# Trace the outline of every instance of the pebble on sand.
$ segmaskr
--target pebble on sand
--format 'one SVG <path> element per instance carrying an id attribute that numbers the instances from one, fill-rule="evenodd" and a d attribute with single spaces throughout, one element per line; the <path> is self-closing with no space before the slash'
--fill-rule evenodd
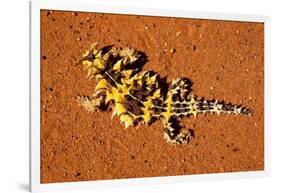
<path id="1" fill-rule="evenodd" d="M 180 34 L 181 35 L 182 32 L 181 31 L 177 31 L 176 34 L 177 38 Z"/>
<path id="2" fill-rule="evenodd" d="M 176 51 L 176 49 L 174 48 L 172 48 L 168 51 L 171 53 L 175 53 Z"/>

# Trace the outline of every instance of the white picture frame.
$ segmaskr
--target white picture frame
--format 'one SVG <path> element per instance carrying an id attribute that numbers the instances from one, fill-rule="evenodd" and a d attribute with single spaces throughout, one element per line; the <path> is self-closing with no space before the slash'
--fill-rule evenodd
<path id="1" fill-rule="evenodd" d="M 83 3 L 68 3 L 56 1 L 37 1 L 35 0 L 30 2 L 30 192 L 42 192 L 54 190 L 82 189 L 87 188 L 129 186 L 153 184 L 160 184 L 180 182 L 231 179 L 243 178 L 260 177 L 268 176 L 270 172 L 270 109 L 270 101 L 269 97 L 270 85 L 269 75 L 270 59 L 270 55 L 269 51 L 270 45 L 270 18 L 266 16 L 252 15 L 229 14 L 223 13 L 194 12 L 183 10 L 178 10 L 146 9 L 134 7 L 127 7 L 105 6 Z M 110 13 L 136 15 L 155 16 L 169 16 L 185 18 L 206 19 L 225 20 L 259 22 L 264 22 L 264 65 L 265 69 L 264 96 L 265 101 L 264 116 L 264 151 L 264 171 L 238 172 L 230 173 L 206 174 L 179 176 L 157 177 L 126 179 L 109 180 L 99 181 L 75 182 L 66 183 L 40 184 L 40 9 L 75 11 L 106 13 Z"/>

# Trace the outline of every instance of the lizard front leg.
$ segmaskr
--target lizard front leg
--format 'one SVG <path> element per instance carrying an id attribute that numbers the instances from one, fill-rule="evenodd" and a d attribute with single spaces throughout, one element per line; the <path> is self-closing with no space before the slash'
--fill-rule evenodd
<path id="1" fill-rule="evenodd" d="M 173 144 L 187 144 L 193 137 L 194 139 L 194 131 L 191 129 L 183 129 L 179 124 L 177 117 L 173 116 L 169 118 L 168 123 L 166 120 L 164 123 L 164 138 L 168 143 Z"/>
<path id="2" fill-rule="evenodd" d="M 96 111 L 97 109 L 104 110 L 105 107 L 106 109 L 106 94 L 108 90 L 107 86 L 107 82 L 103 79 L 99 80 L 97 85 L 96 86 L 95 91 L 93 95 L 89 97 L 90 96 L 79 96 L 78 99 L 78 103 L 87 110 L 87 111 L 92 112 Z"/>
<path id="3" fill-rule="evenodd" d="M 86 110 L 90 112 L 93 112 L 99 109 L 102 110 L 105 105 L 105 97 L 106 92 L 96 92 L 91 96 L 79 96 L 78 99 L 77 98 L 79 104 Z"/>

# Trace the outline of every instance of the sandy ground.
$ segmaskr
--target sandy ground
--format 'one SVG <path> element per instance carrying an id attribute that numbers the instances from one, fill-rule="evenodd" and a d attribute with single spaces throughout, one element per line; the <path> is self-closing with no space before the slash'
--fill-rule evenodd
<path id="1" fill-rule="evenodd" d="M 56 11 L 52 12 L 46 10 L 41 12 L 41 182 L 46 183 L 125 178 L 229 172 L 263 170 L 264 166 L 264 106 L 263 102 L 264 70 L 264 25 L 260 23 L 237 22 L 153 17 L 85 13 L 60 12 Z M 79 107 L 76 100 L 78 95 L 89 95 L 93 93 L 95 80 L 89 81 L 81 65 L 76 65 L 83 51 L 88 48 L 92 42 L 99 42 L 101 46 L 113 44 L 117 46 L 129 46 L 145 52 L 149 60 L 144 66 L 144 70 L 153 70 L 157 72 L 163 77 L 167 76 L 168 80 L 181 76 L 187 77 L 193 81 L 193 91 L 195 95 L 209 99 L 213 98 L 230 102 L 241 104 L 253 110 L 253 116 L 200 115 L 195 119 L 184 118 L 180 124 L 195 130 L 195 138 L 187 145 L 181 145 L 175 146 L 167 144 L 163 138 L 163 128 L 160 120 L 149 126 L 130 127 L 126 130 L 116 117 L 111 120 L 111 111 L 90 113 Z M 170 49 L 175 49 L 175 53 L 169 53 Z"/>

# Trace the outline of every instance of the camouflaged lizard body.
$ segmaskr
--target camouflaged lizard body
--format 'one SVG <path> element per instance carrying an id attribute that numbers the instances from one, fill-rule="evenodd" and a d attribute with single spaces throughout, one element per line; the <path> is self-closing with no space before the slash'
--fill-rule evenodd
<path id="1" fill-rule="evenodd" d="M 117 48 L 113 46 L 109 46 L 99 49 L 96 43 L 84 53 L 81 62 L 87 71 L 89 80 L 95 76 L 97 83 L 94 94 L 89 97 L 79 97 L 79 102 L 86 110 L 91 111 L 98 109 L 107 108 L 110 106 L 113 110 L 113 115 L 120 117 L 121 122 L 125 123 L 125 128 L 142 122 L 148 124 L 157 119 L 162 120 L 164 127 L 164 137 L 168 143 L 175 144 L 187 144 L 194 136 L 193 130 L 182 128 L 179 124 L 179 118 L 186 116 L 188 117 L 203 113 L 211 113 L 243 114 L 248 115 L 251 113 L 249 109 L 236 105 L 228 104 L 214 100 L 197 99 L 191 92 L 191 82 L 186 78 L 179 78 L 174 80 L 169 84 L 161 79 L 160 76 L 152 71 L 141 71 L 140 63 L 145 63 L 145 57 L 143 53 L 130 48 Z"/>

